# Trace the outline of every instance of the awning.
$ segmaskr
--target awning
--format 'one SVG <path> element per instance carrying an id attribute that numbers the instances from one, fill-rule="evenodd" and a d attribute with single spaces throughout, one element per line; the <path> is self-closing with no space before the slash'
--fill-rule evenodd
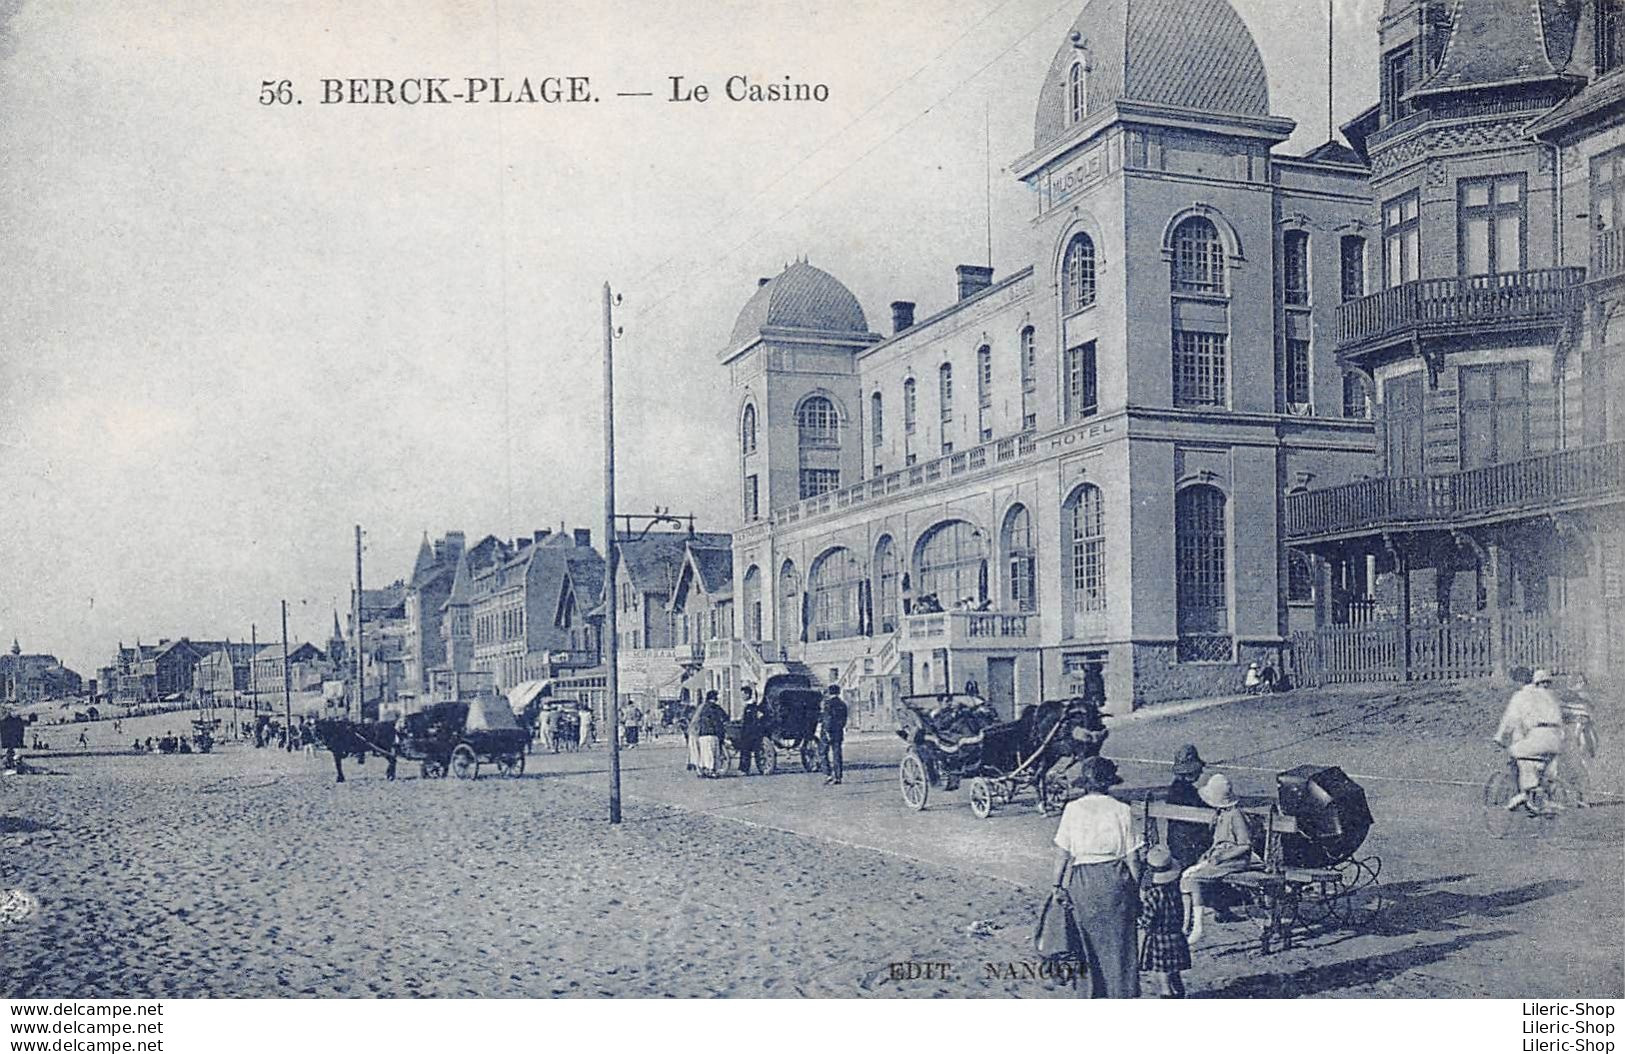
<path id="1" fill-rule="evenodd" d="M 539 697 L 544 694 L 550 694 L 552 680 L 534 680 L 520 683 L 509 689 L 506 694 L 509 709 L 516 714 L 522 713 Z"/>

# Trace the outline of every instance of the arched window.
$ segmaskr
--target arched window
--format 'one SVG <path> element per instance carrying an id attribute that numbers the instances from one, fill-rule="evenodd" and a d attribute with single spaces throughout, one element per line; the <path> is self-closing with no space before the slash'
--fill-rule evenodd
<path id="1" fill-rule="evenodd" d="M 1103 631 L 1107 600 L 1103 495 L 1095 485 L 1084 485 L 1076 491 L 1067 505 L 1063 519 L 1067 554 L 1067 582 L 1071 596 L 1075 636 Z"/>
<path id="2" fill-rule="evenodd" d="M 987 546 L 982 532 L 966 521 L 956 520 L 939 524 L 923 537 L 917 550 L 918 580 L 916 595 L 922 600 L 933 595 L 945 610 L 967 601 L 977 606 L 987 600 Z"/>
<path id="3" fill-rule="evenodd" d="M 1289 603 L 1311 603 L 1314 598 L 1314 570 L 1308 555 L 1298 550 L 1289 550 L 1288 559 L 1287 599 Z"/>
<path id="4" fill-rule="evenodd" d="M 877 391 L 871 395 L 871 441 L 873 447 L 878 448 L 883 445 L 883 402 L 881 393 Z"/>
<path id="5" fill-rule="evenodd" d="M 822 641 L 858 636 L 862 633 L 861 600 L 861 586 L 865 576 L 859 562 L 849 549 L 838 548 L 829 551 L 814 563 L 809 574 L 809 591 L 811 595 L 811 619 L 809 639 Z"/>
<path id="6" fill-rule="evenodd" d="M 755 453 L 757 449 L 757 415 L 753 404 L 747 404 L 743 411 L 741 427 L 741 447 L 743 456 Z"/>
<path id="7" fill-rule="evenodd" d="M 746 573 L 743 580 L 742 601 L 744 620 L 744 638 L 749 641 L 759 641 L 763 639 L 762 578 L 759 567 L 753 565 Z"/>
<path id="8" fill-rule="evenodd" d="M 1006 574 L 1005 599 L 1011 609 L 1021 611 L 1036 611 L 1036 554 L 1030 513 L 1024 505 L 1016 505 L 1007 514 L 1004 526 L 1002 544 Z"/>
<path id="9" fill-rule="evenodd" d="M 1096 300 L 1096 252 L 1092 239 L 1085 233 L 1080 232 L 1073 237 L 1069 243 L 1063 258 L 1063 309 L 1066 313 L 1071 314 L 1093 305 Z"/>
<path id="10" fill-rule="evenodd" d="M 1075 125 L 1083 120 L 1087 109 L 1087 78 L 1084 63 L 1080 60 L 1073 63 L 1069 70 L 1067 86 L 1069 122 Z"/>
<path id="11" fill-rule="evenodd" d="M 1035 332 L 1033 326 L 1026 326 L 1021 332 L 1019 342 L 1019 354 L 1021 374 L 1022 409 L 1022 431 L 1028 431 L 1036 428 L 1036 349 Z"/>
<path id="12" fill-rule="evenodd" d="M 777 620 L 774 637 L 780 644 L 804 639 L 803 608 L 799 576 L 793 561 L 786 560 L 781 568 L 778 581 L 777 610 Z"/>
<path id="13" fill-rule="evenodd" d="M 1370 390 L 1363 376 L 1356 372 L 1351 371 L 1344 374 L 1343 381 L 1343 417 L 1349 419 L 1368 419 L 1371 415 L 1371 397 Z"/>
<path id="14" fill-rule="evenodd" d="M 874 570 L 877 624 L 881 633 L 895 632 L 899 624 L 899 568 L 894 544 L 890 536 L 883 536 L 876 548 Z"/>
<path id="15" fill-rule="evenodd" d="M 830 447 L 839 445 L 839 420 L 833 401 L 823 396 L 815 395 L 803 400 L 797 412 L 800 447 Z"/>
<path id="16" fill-rule="evenodd" d="M 912 377 L 904 381 L 903 392 L 904 418 L 905 433 L 912 434 L 916 431 L 917 412 L 916 383 Z"/>
<path id="17" fill-rule="evenodd" d="M 1222 492 L 1212 485 L 1199 484 L 1180 489 L 1175 499 L 1175 529 L 1178 632 L 1181 637 L 1228 634 L 1226 499 Z"/>
<path id="18" fill-rule="evenodd" d="M 1173 236 L 1173 291 L 1181 293 L 1223 294 L 1226 290 L 1225 250 L 1217 229 L 1212 221 L 1203 216 L 1193 216 L 1185 219 L 1176 227 Z"/>

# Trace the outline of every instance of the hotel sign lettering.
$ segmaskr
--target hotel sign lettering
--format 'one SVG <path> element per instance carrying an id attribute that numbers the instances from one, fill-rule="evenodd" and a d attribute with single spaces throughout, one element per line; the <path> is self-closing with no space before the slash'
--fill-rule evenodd
<path id="1" fill-rule="evenodd" d="M 1100 423 L 1078 428 L 1050 438 L 1049 443 L 1050 450 L 1057 450 L 1077 446 L 1088 446 L 1099 445 L 1089 441 L 1096 440 L 1103 441 L 1115 431 L 1111 423 Z"/>

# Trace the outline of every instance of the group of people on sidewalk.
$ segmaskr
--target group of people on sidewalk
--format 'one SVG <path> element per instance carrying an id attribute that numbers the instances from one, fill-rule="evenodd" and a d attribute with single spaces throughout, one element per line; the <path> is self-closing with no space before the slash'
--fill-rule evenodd
<path id="1" fill-rule="evenodd" d="M 1128 999 L 1140 995 L 1140 973 L 1156 974 L 1164 998 L 1184 998 L 1183 972 L 1191 967 L 1190 947 L 1203 938 L 1204 888 L 1227 876 L 1260 865 L 1240 802 L 1227 776 L 1219 772 L 1197 785 L 1206 765 L 1194 744 L 1185 746 L 1176 754 L 1168 802 L 1216 810 L 1213 823 L 1170 822 L 1166 844 L 1147 847 L 1128 804 L 1112 796 L 1110 789 L 1123 781 L 1113 760 L 1097 756 L 1085 760 L 1073 785 L 1084 793 L 1066 805 L 1055 835 L 1055 873 L 1051 904 L 1065 910 L 1056 913 L 1071 926 L 1066 932 L 1063 956 L 1080 965 L 1073 979 L 1080 996 Z M 1054 915 L 1046 909 L 1044 920 L 1053 926 Z"/>
<path id="2" fill-rule="evenodd" d="M 688 770 L 703 778 L 720 778 L 723 774 L 723 745 L 729 730 L 728 714 L 719 703 L 719 692 L 710 690 L 692 716 L 687 729 L 688 751 Z M 849 712 L 838 685 L 830 685 L 825 691 L 819 707 L 818 738 L 821 770 L 826 774 L 825 786 L 840 785 L 844 779 L 844 738 Z M 770 719 L 756 698 L 754 686 L 745 685 L 740 688 L 743 704 L 735 741 L 739 755 L 738 769 L 741 775 L 750 776 L 753 764 L 757 773 L 765 774 L 764 751 L 776 748 L 766 741 L 771 732 Z"/>

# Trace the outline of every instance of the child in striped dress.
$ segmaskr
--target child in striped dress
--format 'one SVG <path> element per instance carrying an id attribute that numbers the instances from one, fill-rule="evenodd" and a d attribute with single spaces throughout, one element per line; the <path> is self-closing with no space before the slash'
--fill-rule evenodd
<path id="1" fill-rule="evenodd" d="M 1181 869 L 1166 846 L 1158 845 L 1149 850 L 1146 861 L 1150 881 L 1141 889 L 1141 907 L 1139 919 L 1141 938 L 1139 969 L 1158 974 L 1163 998 L 1184 998 L 1185 990 L 1181 973 L 1192 965 L 1183 925 L 1183 903 L 1178 884 Z"/>

